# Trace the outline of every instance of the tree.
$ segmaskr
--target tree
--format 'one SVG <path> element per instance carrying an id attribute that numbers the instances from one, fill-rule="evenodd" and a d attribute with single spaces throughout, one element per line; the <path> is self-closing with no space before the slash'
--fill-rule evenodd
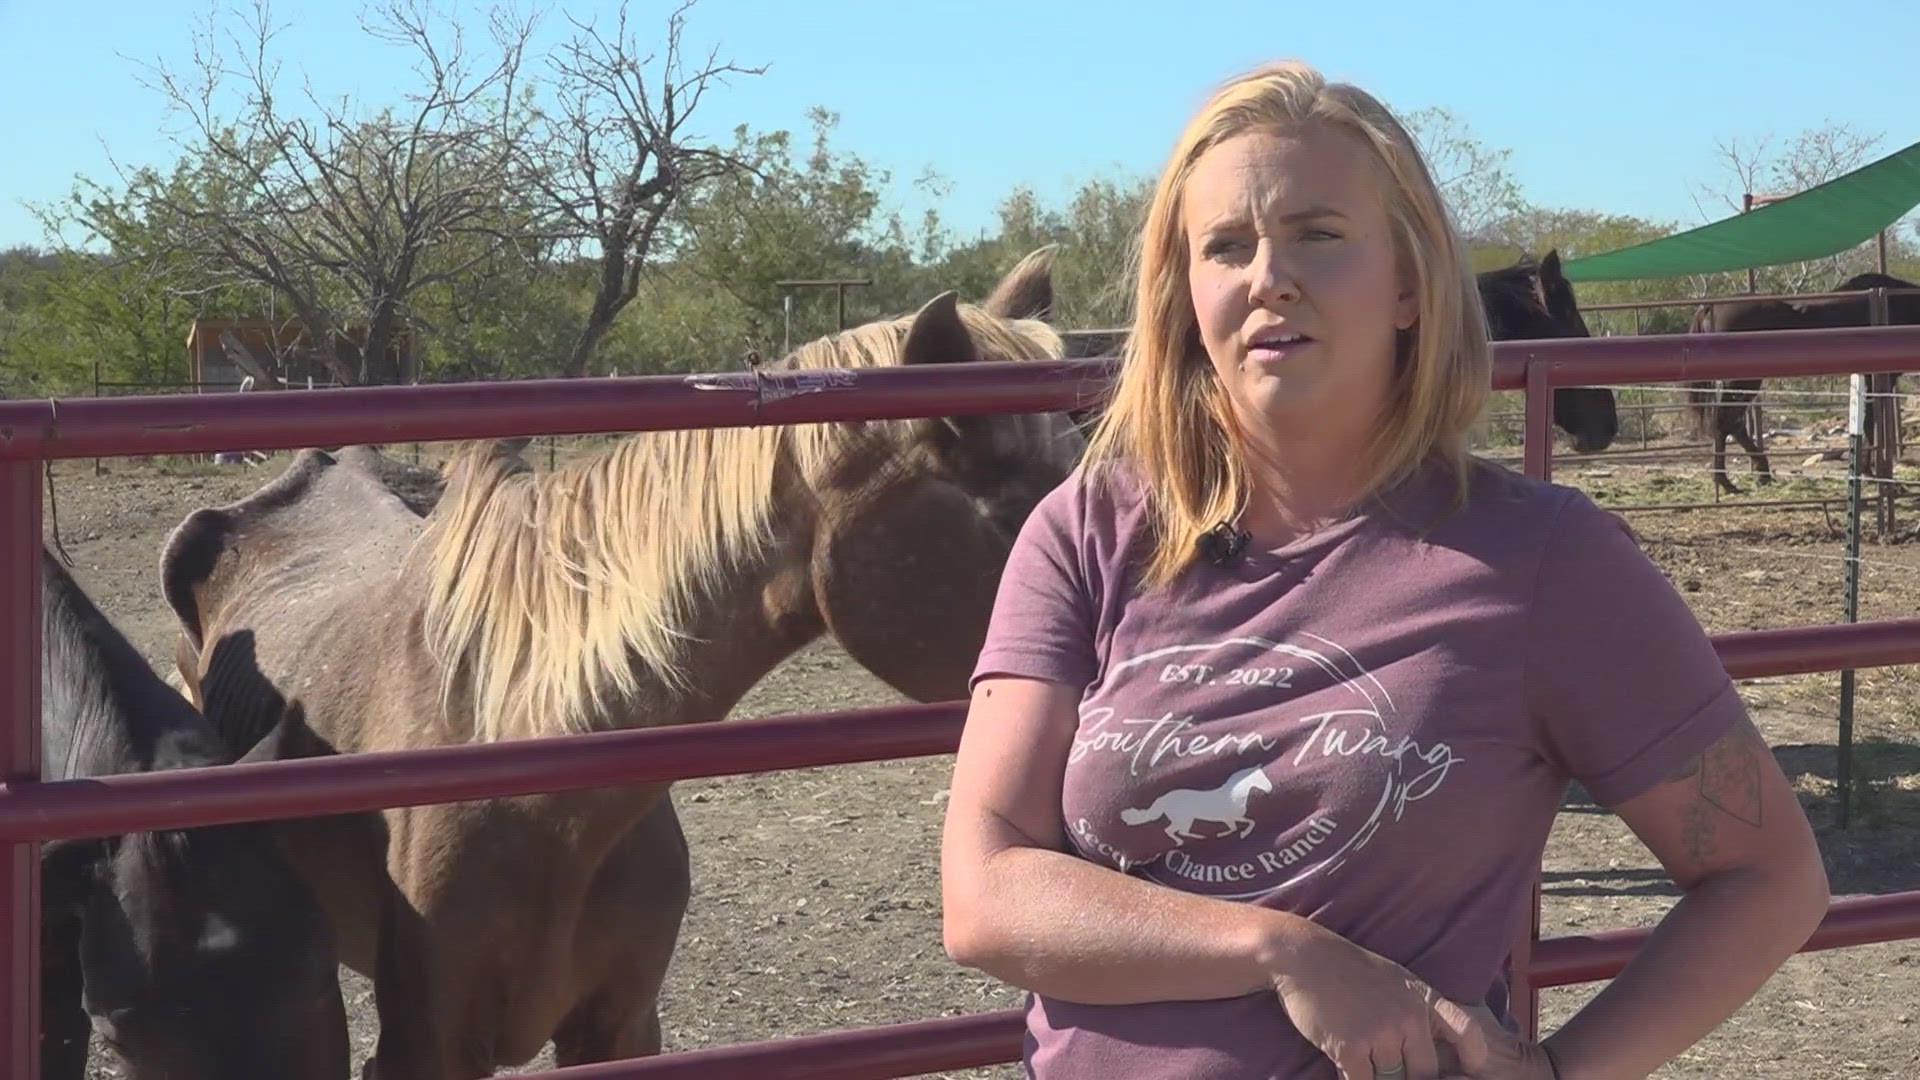
<path id="1" fill-rule="evenodd" d="M 141 382 L 176 381 L 188 379 L 185 344 L 194 308 L 132 267 L 109 258 L 80 253 L 60 253 L 28 285 L 26 323 L 38 332 L 21 335 L 18 363 L 42 389 L 72 394 L 90 386 L 94 365 L 107 380 Z"/>
<path id="2" fill-rule="evenodd" d="M 535 249 L 531 254 L 506 249 L 420 292 L 410 307 L 410 322 L 417 334 L 420 374 L 423 381 L 482 381 L 551 376 L 568 370 L 568 358 L 590 303 L 592 268 L 555 251 Z"/>
<path id="3" fill-rule="evenodd" d="M 0 256 L 0 276 L 8 280 L 5 326 L 0 327 L 0 345 L 11 383 L 64 394 L 88 388 L 95 365 L 109 381 L 179 381 L 189 377 L 184 343 L 194 317 L 204 315 L 249 316 L 261 314 L 265 298 L 259 288 L 219 287 L 196 277 L 193 261 L 181 254 L 166 222 L 143 219 L 135 207 L 112 197 L 101 197 L 94 208 L 97 229 L 90 238 L 99 250 L 79 249 Z M 155 181 L 179 199 L 212 198 L 197 171 L 182 165 Z M 52 232 L 65 208 L 38 206 L 33 209 Z"/>
<path id="4" fill-rule="evenodd" d="M 43 299 L 44 280 L 60 268 L 61 256 L 26 247 L 0 251 L 0 398 L 38 396 L 58 384 L 46 374 L 48 337 L 58 338 L 61 329 L 47 315 Z"/>
<path id="5" fill-rule="evenodd" d="M 817 107 L 808 113 L 813 126 L 812 148 L 803 159 L 796 152 L 790 131 L 755 134 L 739 126 L 727 154 L 745 166 L 706 179 L 673 218 L 680 241 L 676 268 L 705 288 L 722 293 L 740 306 L 740 333 L 747 334 L 749 319 L 757 327 L 752 343 L 726 335 L 764 356 L 775 355 L 786 337 L 781 279 L 872 276 L 876 287 L 849 297 L 859 308 L 891 310 L 909 299 L 904 293 L 917 284 L 903 229 L 895 217 L 881 215 L 882 190 L 889 180 L 888 172 L 831 145 L 838 115 Z M 795 342 L 833 330 L 833 319 L 808 307 L 800 308 L 791 336 Z M 890 272 L 883 277 L 874 272 L 883 265 Z"/>
<path id="6" fill-rule="evenodd" d="M 758 75 L 765 70 L 717 62 L 712 52 L 697 68 L 690 68 L 682 51 L 686 14 L 695 0 L 686 0 L 669 16 L 664 55 L 653 84 L 646 69 L 653 58 L 629 32 L 627 6 L 623 1 L 613 37 L 604 37 L 594 25 L 575 23 L 578 33 L 552 62 L 559 81 L 557 109 L 538 123 L 527 175 L 544 199 L 562 237 L 588 245 L 597 270 L 592 304 L 573 344 L 565 368 L 570 375 L 585 374 L 602 339 L 638 293 L 642 276 L 672 210 L 690 191 L 747 167 L 735 154 L 691 139 L 687 129 L 709 85 L 729 74 Z"/>
<path id="7" fill-rule="evenodd" d="M 1701 186 L 1696 197 L 1721 202 L 1728 210 L 1741 211 L 1745 195 L 1791 195 L 1842 176 L 1866 164 L 1884 137 L 1877 133 L 1863 133 L 1843 123 L 1833 123 L 1803 131 L 1781 146 L 1770 133 L 1743 141 L 1737 136 L 1716 141 L 1716 154 L 1722 173 L 1716 182 Z"/>
<path id="8" fill-rule="evenodd" d="M 1048 208 L 1031 189 L 1018 188 L 999 204 L 999 232 L 948 252 L 940 269 L 941 288 L 957 288 L 966 296 L 982 296 L 1011 266 L 1034 249 L 1051 244 L 1060 246 L 1054 265 L 1056 304 L 1052 317 L 1059 327 L 1075 329 L 1110 329 L 1127 323 L 1133 298 L 1131 270 L 1136 245 L 1152 192 L 1152 179 L 1112 175 L 1086 180 L 1063 209 Z"/>
<path id="9" fill-rule="evenodd" d="M 250 17 L 229 12 L 248 32 L 219 42 L 211 20 L 194 34 L 194 69 L 184 73 L 153 66 L 149 86 L 164 96 L 172 113 L 186 121 L 187 134 L 174 142 L 205 181 L 190 197 L 153 169 L 127 176 L 125 196 L 81 199 L 74 217 L 98 234 L 135 220 L 164 223 L 172 253 L 189 256 L 204 287 L 251 283 L 268 289 L 304 323 L 316 354 L 343 383 L 392 383 L 402 378 L 388 347 L 407 322 L 410 305 L 422 291 L 466 272 L 527 239 L 528 213 L 512 204 L 516 142 L 525 137 L 526 120 L 515 87 L 531 24 L 496 11 L 488 22 L 496 57 L 481 64 L 468 54 L 459 30 L 433 27 L 421 0 L 391 0 L 361 26 L 370 36 L 411 49 L 421 83 L 402 106 L 355 117 L 344 104 L 324 104 L 307 92 L 305 116 L 282 95 L 267 0 L 258 0 Z M 236 91 L 242 103 L 228 116 L 223 103 Z M 441 258 L 459 242 L 459 258 Z"/>
<path id="10" fill-rule="evenodd" d="M 1520 188 L 1507 169 L 1511 150 L 1486 147 L 1466 123 L 1444 107 L 1428 107 L 1399 116 L 1420 146 L 1435 182 L 1455 219 L 1456 226 L 1468 240 L 1475 242 L 1505 219 L 1527 209 Z"/>
<path id="11" fill-rule="evenodd" d="M 1513 256 L 1493 265 L 1510 265 L 1521 253 L 1539 255 L 1549 250 L 1557 250 L 1564 259 L 1571 260 L 1622 248 L 1672 234 L 1673 226 L 1636 217 L 1581 210 L 1529 207 L 1507 217 L 1482 233 L 1481 242 L 1476 247 Z"/>
<path id="12" fill-rule="evenodd" d="M 1507 218 L 1485 232 L 1475 251 L 1474 270 L 1481 271 L 1512 265 L 1522 255 L 1539 256 L 1552 249 L 1568 260 L 1629 247 L 1673 234 L 1675 225 L 1629 216 L 1587 211 L 1530 207 Z M 1705 282 L 1688 278 L 1592 282 L 1575 286 L 1582 308 L 1602 304 L 1694 299 L 1702 295 Z M 1683 308 L 1664 308 L 1638 312 L 1585 312 L 1585 320 L 1593 334 L 1684 331 L 1691 311 Z"/>
<path id="13" fill-rule="evenodd" d="M 1736 136 L 1716 141 L 1716 155 L 1720 168 L 1714 181 L 1697 186 L 1694 199 L 1703 216 L 1712 221 L 1726 215 L 1719 208 L 1734 212 L 1743 210 L 1745 196 L 1789 196 L 1838 178 L 1867 164 L 1877 153 L 1884 136 L 1835 122 L 1804 130 L 1782 142 L 1770 133 L 1743 140 Z M 1879 260 L 1874 241 L 1826 258 L 1755 270 L 1754 285 L 1762 292 L 1824 291 L 1853 275 L 1875 269 Z M 1889 264 L 1908 261 L 1916 256 L 1897 223 L 1887 231 Z M 1716 292 L 1745 291 L 1746 275 L 1719 275 L 1712 284 Z"/>

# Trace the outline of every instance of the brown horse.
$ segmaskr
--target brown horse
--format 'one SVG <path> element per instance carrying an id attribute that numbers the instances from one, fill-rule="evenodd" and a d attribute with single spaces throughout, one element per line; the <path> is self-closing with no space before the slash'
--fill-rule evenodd
<path id="1" fill-rule="evenodd" d="M 1808 300 L 1757 300 L 1695 309 L 1690 332 L 1739 332 L 1868 326 L 1872 324 L 1867 289 L 1914 289 L 1914 283 L 1884 274 L 1868 273 L 1851 277 L 1834 288 L 1832 292 L 1855 292 L 1855 296 Z M 1726 442 L 1730 437 L 1746 451 L 1758 484 L 1771 484 L 1773 476 L 1764 451 L 1764 427 L 1759 397 L 1763 380 L 1755 378 L 1687 382 L 1686 402 L 1695 432 L 1714 441 L 1712 475 L 1717 488 L 1732 494 L 1740 491 L 1727 475 L 1725 465 Z M 1920 292 L 1887 296 L 1887 325 L 1920 325 Z M 1878 373 L 1868 376 L 1868 393 L 1885 396 L 1897 391 L 1898 373 Z M 1864 433 L 1867 445 L 1875 446 L 1878 432 L 1876 409 L 1868 408 Z M 1897 443 L 1900 428 L 1896 418 L 1887 433 Z"/>
<path id="2" fill-rule="evenodd" d="M 1084 444 L 1065 415 L 1038 414 L 644 433 L 594 457 L 539 474 L 495 446 L 466 450 L 447 468 L 444 490 L 365 448 L 301 454 L 283 476 L 240 503 L 193 513 L 172 536 L 162 562 L 165 590 L 181 621 L 183 676 L 216 724 L 245 730 L 278 716 L 275 703 L 298 697 L 309 723 L 308 753 L 355 753 L 720 719 L 783 658 L 822 634 L 910 699 L 957 700 L 981 644 L 1003 562 L 1029 510 L 1076 466 Z M 383 1034 L 369 1073 L 391 1080 L 466 1080 L 530 1060 L 550 1040 L 562 1065 L 658 1053 L 662 1039 L 656 1005 L 689 892 L 688 854 L 666 784 L 418 807 L 303 824 L 288 840 L 336 920 L 345 963 L 375 979 Z M 1036 316 L 1051 303 L 1051 252 L 1025 259 L 979 308 L 942 294 L 911 316 L 866 325 L 803 346 L 764 372 L 1060 357 L 1060 337 Z"/>
<path id="3" fill-rule="evenodd" d="M 1514 265 L 1477 274 L 1477 284 L 1491 341 L 1530 340 L 1591 336 L 1578 307 L 1573 287 L 1564 276 L 1556 250 L 1537 260 L 1525 256 Z M 1555 424 L 1569 435 L 1572 447 L 1577 453 L 1593 453 L 1609 447 L 1619 431 L 1614 393 L 1606 387 L 1569 387 L 1556 390 L 1552 409 Z M 1122 330 L 1069 332 L 1067 352 L 1072 357 L 1114 356 L 1124 348 L 1126 332 Z M 1088 426 L 1098 418 L 1098 408 L 1087 408 L 1074 413 L 1076 421 Z"/>

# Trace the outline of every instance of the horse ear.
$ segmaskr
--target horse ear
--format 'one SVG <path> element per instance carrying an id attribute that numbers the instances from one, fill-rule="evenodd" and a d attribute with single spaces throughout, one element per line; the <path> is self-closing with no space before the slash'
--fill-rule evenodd
<path id="1" fill-rule="evenodd" d="M 978 361 L 978 354 L 971 337 L 958 311 L 958 294 L 950 290 L 928 301 L 914 316 L 903 346 L 903 364 L 957 363 Z"/>
<path id="2" fill-rule="evenodd" d="M 333 751 L 307 724 L 303 703 L 296 699 L 287 703 L 274 726 L 238 759 L 240 763 L 289 760 L 330 755 Z"/>
<path id="3" fill-rule="evenodd" d="M 1560 259 L 1556 248 L 1550 250 L 1540 261 L 1540 273 L 1543 278 L 1557 278 L 1562 276 Z"/>
<path id="4" fill-rule="evenodd" d="M 906 365 L 960 363 L 978 361 L 979 353 L 959 312 L 956 292 L 948 291 L 929 301 L 914 317 L 903 347 L 902 363 Z M 991 418 L 949 416 L 936 419 L 932 430 L 944 441 L 965 441 L 980 422 Z"/>
<path id="5" fill-rule="evenodd" d="M 1052 269 L 1059 245 L 1055 244 L 1043 247 L 1025 256 L 997 285 L 983 306 L 990 314 L 1009 319 L 1045 319 L 1050 316 L 1054 297 Z"/>

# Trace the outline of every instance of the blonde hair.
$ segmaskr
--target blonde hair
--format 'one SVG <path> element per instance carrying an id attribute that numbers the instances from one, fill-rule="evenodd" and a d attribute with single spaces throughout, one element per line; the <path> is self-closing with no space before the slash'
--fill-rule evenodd
<path id="1" fill-rule="evenodd" d="M 1193 561 L 1198 540 L 1214 523 L 1236 517 L 1251 488 L 1227 394 L 1204 357 L 1188 287 L 1188 246 L 1182 221 L 1184 189 L 1197 161 L 1211 148 L 1242 133 L 1322 123 L 1353 136 L 1370 153 L 1404 280 L 1410 284 L 1418 305 L 1417 321 L 1401 335 L 1400 359 L 1387 402 L 1387 420 L 1377 429 L 1367 453 L 1362 493 L 1371 497 L 1437 457 L 1456 477 L 1456 500 L 1465 498 L 1468 469 L 1467 439 L 1490 393 L 1491 353 L 1477 286 L 1441 196 L 1411 135 L 1376 98 L 1351 85 L 1330 82 L 1306 64 L 1285 61 L 1252 71 L 1221 86 L 1182 131 L 1156 187 L 1137 249 L 1135 314 L 1111 400 L 1090 439 L 1086 462 L 1091 471 L 1123 461 L 1144 481 L 1157 547 L 1144 575 L 1147 587 L 1164 586 Z"/>

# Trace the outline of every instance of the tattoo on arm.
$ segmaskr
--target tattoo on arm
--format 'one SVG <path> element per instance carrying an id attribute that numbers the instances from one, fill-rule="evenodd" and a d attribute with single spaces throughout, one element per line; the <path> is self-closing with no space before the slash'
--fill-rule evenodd
<path id="1" fill-rule="evenodd" d="M 1690 854 L 1703 863 L 1712 857 L 1719 812 L 1755 829 L 1763 826 L 1760 755 L 1771 752 L 1752 730 L 1742 725 L 1686 764 L 1672 779 L 1697 779 L 1697 799 L 1687 808 L 1684 832 Z"/>

